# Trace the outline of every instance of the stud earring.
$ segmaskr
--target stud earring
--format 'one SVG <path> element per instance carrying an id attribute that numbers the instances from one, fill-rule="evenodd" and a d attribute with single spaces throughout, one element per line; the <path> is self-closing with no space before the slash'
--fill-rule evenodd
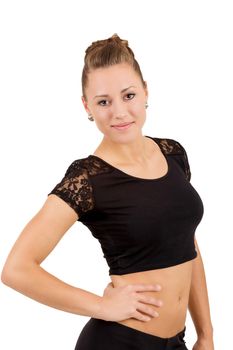
<path id="1" fill-rule="evenodd" d="M 145 108 L 148 108 L 148 103 L 146 101 Z"/>
<path id="2" fill-rule="evenodd" d="M 88 117 L 88 118 L 90 121 L 94 121 L 94 119 L 89 112 Z"/>

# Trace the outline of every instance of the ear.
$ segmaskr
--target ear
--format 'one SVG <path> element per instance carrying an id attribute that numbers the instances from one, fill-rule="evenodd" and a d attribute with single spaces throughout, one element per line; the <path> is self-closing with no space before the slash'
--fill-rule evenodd
<path id="1" fill-rule="evenodd" d="M 148 82 L 144 81 L 144 88 L 147 99 L 148 97 L 148 88 L 147 83 Z"/>
<path id="2" fill-rule="evenodd" d="M 88 114 L 90 113 L 90 111 L 88 107 L 88 105 L 84 97 L 85 96 L 81 96 L 81 99 L 85 109 Z"/>

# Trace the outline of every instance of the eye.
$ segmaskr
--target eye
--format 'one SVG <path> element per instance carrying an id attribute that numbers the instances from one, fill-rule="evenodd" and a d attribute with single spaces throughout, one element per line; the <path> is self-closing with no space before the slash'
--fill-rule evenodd
<path id="1" fill-rule="evenodd" d="M 98 105 L 105 106 L 107 105 L 105 103 L 104 105 L 100 103 L 105 102 L 108 100 L 102 100 L 98 102 Z M 130 96 L 131 95 L 135 96 L 137 94 L 133 93 L 130 93 L 126 94 L 126 96 Z M 130 99 L 132 99 L 131 97 Z"/>
<path id="2" fill-rule="evenodd" d="M 132 95 L 135 96 L 135 94 L 133 93 L 128 93 L 126 96 Z"/>
<path id="3" fill-rule="evenodd" d="M 98 105 L 104 106 L 106 105 L 101 105 L 101 103 L 106 101 L 107 100 L 102 100 L 98 102 Z"/>

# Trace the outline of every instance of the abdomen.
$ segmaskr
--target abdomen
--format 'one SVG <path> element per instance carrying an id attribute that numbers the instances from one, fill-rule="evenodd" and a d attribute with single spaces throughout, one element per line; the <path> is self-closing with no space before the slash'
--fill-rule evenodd
<path id="1" fill-rule="evenodd" d="M 146 294 L 145 293 L 163 301 L 163 305 L 159 307 L 150 304 L 148 305 L 159 313 L 159 317 L 154 317 L 149 321 L 145 322 L 137 319 L 131 318 L 117 322 L 153 335 L 165 338 L 174 336 L 175 334 L 184 329 L 188 305 L 189 295 L 191 281 L 193 260 L 181 264 L 166 268 L 159 269 L 121 275 L 110 275 L 114 287 L 122 286 L 128 284 L 135 284 L 139 283 L 152 284 L 160 284 L 163 290 L 156 292 L 137 292 Z"/>

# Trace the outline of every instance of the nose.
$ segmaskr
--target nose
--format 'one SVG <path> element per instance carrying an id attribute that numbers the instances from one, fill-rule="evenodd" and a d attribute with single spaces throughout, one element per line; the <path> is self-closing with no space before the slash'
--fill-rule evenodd
<path id="1" fill-rule="evenodd" d="M 127 113 L 126 112 L 126 106 L 124 102 L 120 99 L 115 100 L 112 104 L 112 112 L 115 118 L 123 118 L 125 117 Z"/>

